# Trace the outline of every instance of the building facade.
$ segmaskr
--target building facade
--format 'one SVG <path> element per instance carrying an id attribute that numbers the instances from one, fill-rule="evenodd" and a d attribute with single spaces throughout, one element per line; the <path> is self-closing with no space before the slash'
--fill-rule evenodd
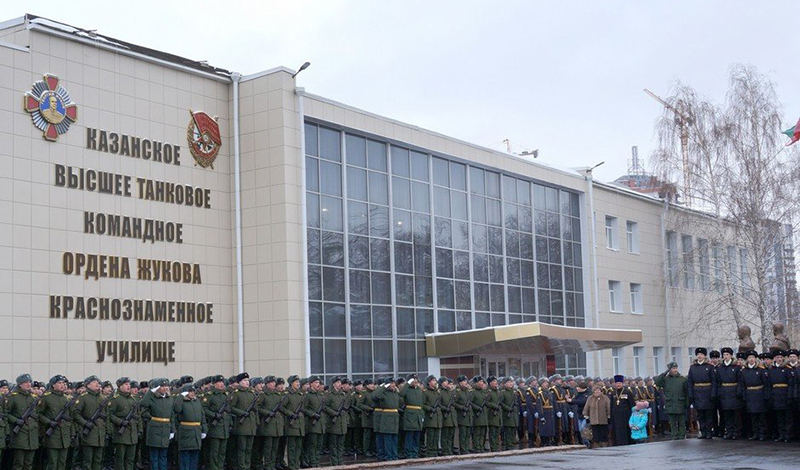
<path id="1" fill-rule="evenodd" d="M 641 375 L 659 372 L 670 358 L 711 340 L 698 335 L 671 334 L 691 304 L 670 301 L 670 213 L 660 200 L 594 182 L 586 171 L 561 169 L 481 147 L 317 96 L 297 87 L 292 70 L 281 67 L 246 76 L 31 15 L 0 24 L 0 295 L 6 308 L 0 312 L 0 349 L 12 352 L 0 358 L 0 377 L 19 373 L 148 377 L 221 373 L 346 375 L 357 378 L 413 373 L 514 375 L 627 373 Z"/>

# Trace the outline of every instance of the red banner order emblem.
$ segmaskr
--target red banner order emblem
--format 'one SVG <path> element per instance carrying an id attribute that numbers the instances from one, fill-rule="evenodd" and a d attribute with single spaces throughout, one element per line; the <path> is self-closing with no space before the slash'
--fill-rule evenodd
<path id="1" fill-rule="evenodd" d="M 222 143 L 219 125 L 216 118 L 213 118 L 206 113 L 201 111 L 194 112 L 190 111 L 191 118 L 188 125 L 187 134 L 187 138 L 191 152 L 197 164 L 204 168 L 211 167 L 213 170 L 213 164 L 218 154 Z"/>

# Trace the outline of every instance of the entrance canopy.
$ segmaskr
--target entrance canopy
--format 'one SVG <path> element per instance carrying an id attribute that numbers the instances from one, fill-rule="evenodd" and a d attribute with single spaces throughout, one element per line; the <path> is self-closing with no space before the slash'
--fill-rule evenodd
<path id="1" fill-rule="evenodd" d="M 533 322 L 449 333 L 439 333 L 426 336 L 426 348 L 428 357 L 444 357 L 474 354 L 516 354 L 520 355 L 541 354 L 567 354 L 582 351 L 591 351 L 631 345 L 642 342 L 642 330 L 578 328 Z"/>

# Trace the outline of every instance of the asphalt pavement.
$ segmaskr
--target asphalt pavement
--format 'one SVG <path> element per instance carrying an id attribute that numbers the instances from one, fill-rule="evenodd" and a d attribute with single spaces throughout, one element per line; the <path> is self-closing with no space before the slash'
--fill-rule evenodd
<path id="1" fill-rule="evenodd" d="M 577 468 L 596 470 L 691 470 L 800 470 L 800 443 L 787 443 L 736 441 L 687 439 L 678 441 L 668 441 L 617 447 L 542 454 L 522 455 L 436 463 L 436 470 L 450 469 L 457 470 L 517 470 L 528 468 L 562 470 L 573 470 Z M 404 470 L 419 469 L 431 470 L 432 464 L 402 467 Z"/>

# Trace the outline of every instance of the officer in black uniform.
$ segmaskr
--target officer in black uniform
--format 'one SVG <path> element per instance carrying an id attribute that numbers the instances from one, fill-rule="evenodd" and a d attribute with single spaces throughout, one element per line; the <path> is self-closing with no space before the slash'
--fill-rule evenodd
<path id="1" fill-rule="evenodd" d="M 715 377 L 717 396 L 717 400 L 721 415 L 720 421 L 723 433 L 723 438 L 727 440 L 734 440 L 741 437 L 741 426 L 740 413 L 742 408 L 741 395 L 740 373 L 741 369 L 737 364 L 733 355 L 733 349 L 728 347 L 721 348 L 722 356 L 722 360 L 715 369 Z"/>
<path id="2" fill-rule="evenodd" d="M 776 428 L 769 431 L 773 433 L 773 438 L 776 442 L 781 441 L 788 443 L 791 437 L 792 417 L 791 412 L 792 400 L 796 382 L 795 371 L 793 368 L 784 363 L 784 356 L 787 354 L 781 350 L 773 352 L 774 360 L 772 367 L 768 369 L 768 374 L 771 391 L 770 396 L 770 406 Z"/>
<path id="3" fill-rule="evenodd" d="M 747 361 L 741 372 L 740 378 L 740 382 L 742 386 L 745 406 L 750 422 L 750 430 L 749 439 L 753 440 L 757 439 L 763 441 L 766 435 L 766 419 L 767 404 L 770 397 L 769 379 L 767 370 L 761 365 L 757 363 L 757 352 L 752 350 L 746 353 Z"/>
<path id="4" fill-rule="evenodd" d="M 713 415 L 715 412 L 715 406 L 713 398 L 716 394 L 716 388 L 713 378 L 714 368 L 707 360 L 706 356 L 707 352 L 706 348 L 700 347 L 695 349 L 696 359 L 690 367 L 687 376 L 688 393 L 690 406 L 693 406 L 697 413 L 700 429 L 699 439 L 712 439 Z"/>

